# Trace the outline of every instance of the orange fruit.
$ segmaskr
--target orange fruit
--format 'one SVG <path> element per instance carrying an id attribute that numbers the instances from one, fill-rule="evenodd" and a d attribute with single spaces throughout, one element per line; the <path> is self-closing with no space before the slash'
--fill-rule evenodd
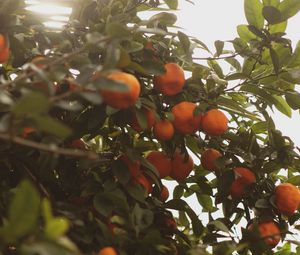
<path id="1" fill-rule="evenodd" d="M 122 72 L 113 72 L 106 78 L 123 84 L 127 89 L 126 91 L 116 91 L 105 89 L 101 89 L 100 92 L 102 96 L 105 103 L 110 106 L 117 109 L 126 109 L 134 105 L 138 98 L 141 90 L 139 81 L 136 78 L 136 77 L 128 73 Z"/>
<path id="2" fill-rule="evenodd" d="M 172 111 L 174 118 L 173 124 L 175 129 L 178 133 L 185 134 L 192 134 L 196 132 L 200 127 L 202 117 L 201 114 L 200 114 L 196 116 L 195 117 L 194 112 L 196 108 L 196 104 L 195 104 L 191 102 L 184 101 L 180 103 L 173 106 Z"/>
<path id="3" fill-rule="evenodd" d="M 164 222 L 167 229 L 172 231 L 173 232 L 177 229 L 177 225 L 175 220 L 174 219 L 174 218 L 167 217 Z"/>
<path id="4" fill-rule="evenodd" d="M 275 203 L 279 211 L 283 214 L 289 216 L 293 215 L 298 208 L 300 204 L 300 191 L 297 187 L 292 184 L 288 183 L 284 183 L 279 185 L 275 188 Z"/>
<path id="5" fill-rule="evenodd" d="M 123 154 L 119 159 L 126 165 L 129 171 L 132 178 L 137 178 L 141 173 L 140 166 L 140 162 L 138 161 L 132 161 L 127 155 Z"/>
<path id="6" fill-rule="evenodd" d="M 47 66 L 46 61 L 46 57 L 42 55 L 38 55 L 40 56 L 35 56 L 31 61 L 31 63 L 35 65 L 37 68 L 42 69 L 46 68 Z"/>
<path id="7" fill-rule="evenodd" d="M 162 141 L 166 141 L 171 139 L 173 137 L 174 133 L 174 127 L 172 123 L 168 120 L 164 119 L 166 120 L 162 120 L 155 123 L 153 131 L 156 138 Z"/>
<path id="8" fill-rule="evenodd" d="M 143 186 L 147 193 L 148 196 L 153 190 L 153 188 L 151 182 L 142 174 L 141 174 L 139 175 L 135 178 L 133 179 L 133 183 L 135 184 L 139 184 Z"/>
<path id="9" fill-rule="evenodd" d="M 188 154 L 188 158 L 186 160 L 186 156 L 187 155 L 176 152 L 174 154 L 171 162 L 172 164 L 172 170 L 170 174 L 170 175 L 173 179 L 177 181 L 181 181 L 187 178 L 191 172 L 194 166 L 194 163 L 191 157 Z"/>
<path id="10" fill-rule="evenodd" d="M 169 63 L 165 64 L 166 73 L 162 74 L 163 75 L 154 76 L 153 83 L 154 87 L 156 90 L 164 95 L 171 96 L 173 96 L 181 92 L 184 86 L 185 82 L 185 78 L 183 69 L 175 63 Z"/>
<path id="11" fill-rule="evenodd" d="M 162 188 L 160 194 L 160 200 L 163 202 L 167 201 L 169 197 L 169 192 L 166 186 L 162 185 Z"/>
<path id="12" fill-rule="evenodd" d="M 98 254 L 99 255 L 118 255 L 117 251 L 112 247 L 108 246 L 109 247 L 105 247 L 101 249 L 100 250 Z"/>
<path id="13" fill-rule="evenodd" d="M 274 247 L 280 242 L 281 238 L 281 233 L 277 223 L 273 221 L 266 221 L 258 223 L 258 229 L 261 237 L 268 246 Z M 253 229 L 253 224 L 249 225 L 248 229 L 251 230 Z"/>
<path id="14" fill-rule="evenodd" d="M 0 51 L 0 63 L 4 63 L 7 62 L 8 58 L 9 60 L 10 51 L 8 47 L 5 48 L 1 50 Z"/>
<path id="15" fill-rule="evenodd" d="M 86 147 L 84 142 L 80 139 L 76 139 L 70 142 L 69 147 L 76 149 L 82 150 L 86 150 Z"/>
<path id="16" fill-rule="evenodd" d="M 141 110 L 145 116 L 147 121 L 147 126 L 146 130 L 148 130 L 152 128 L 155 122 L 155 115 L 154 111 L 147 108 L 142 108 Z M 134 130 L 138 132 L 142 132 L 144 129 L 140 125 L 136 116 L 136 115 L 133 114 L 131 119 L 130 121 L 130 125 Z"/>
<path id="17" fill-rule="evenodd" d="M 246 190 L 248 186 L 256 182 L 256 178 L 253 172 L 246 168 L 240 167 L 238 167 L 233 170 L 235 172 L 236 178 L 233 182 L 230 187 L 230 195 L 235 199 L 240 199 L 245 197 L 246 195 Z"/>
<path id="18" fill-rule="evenodd" d="M 228 120 L 224 113 L 217 109 L 213 109 L 208 111 L 203 115 L 202 122 L 202 128 L 205 133 L 212 136 L 216 136 L 224 134 L 227 131 L 228 127 Z"/>
<path id="19" fill-rule="evenodd" d="M 165 153 L 158 151 L 153 151 L 149 153 L 146 158 L 156 169 L 158 173 L 160 178 L 164 178 L 170 175 L 172 168 L 171 160 Z"/>
<path id="20" fill-rule="evenodd" d="M 21 134 L 22 138 L 26 138 L 32 133 L 36 132 L 36 129 L 31 127 L 25 127 L 24 129 L 23 127 L 22 136 Z"/>
<path id="21" fill-rule="evenodd" d="M 203 168 L 209 171 L 213 171 L 218 170 L 218 167 L 216 166 L 215 161 L 223 155 L 217 150 L 213 149 L 208 149 L 204 151 L 201 156 L 201 164 Z"/>
<path id="22" fill-rule="evenodd" d="M 4 35 L 2 34 L 0 34 L 0 51 L 1 51 L 6 48 L 7 48 L 6 39 Z"/>

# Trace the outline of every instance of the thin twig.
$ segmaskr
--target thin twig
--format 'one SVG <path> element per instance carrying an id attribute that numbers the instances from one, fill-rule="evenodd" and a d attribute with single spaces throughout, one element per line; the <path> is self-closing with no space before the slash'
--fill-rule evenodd
<path id="1" fill-rule="evenodd" d="M 45 70 L 52 66 L 54 66 L 64 62 L 66 60 L 81 53 L 85 50 L 86 50 L 86 46 L 84 46 L 72 52 L 65 54 L 61 57 L 54 60 L 49 63 L 44 65 L 43 67 L 38 68 L 39 72 L 41 70 Z M 36 70 L 31 70 L 26 72 L 25 72 L 18 76 L 13 80 L 5 82 L 6 83 L 1 84 L 1 88 L 6 88 L 12 85 L 13 84 L 25 79 L 30 78 L 38 73 L 37 72 Z M 102 38 L 98 41 L 95 43 L 100 43 L 106 41 L 107 41 L 111 38 L 109 37 L 104 37 L 106 38 Z"/>
<path id="2" fill-rule="evenodd" d="M 79 150 L 63 148 L 59 147 L 55 144 L 45 144 L 36 142 L 11 135 L 7 133 L 0 133 L 0 139 L 3 140 L 9 141 L 14 143 L 39 150 L 44 151 L 51 153 L 58 154 L 66 156 L 81 158 L 86 158 L 92 160 L 99 160 L 105 162 L 106 162 L 110 161 L 113 156 L 111 152 L 103 152 L 97 153 L 90 151 Z"/>
<path id="3" fill-rule="evenodd" d="M 195 60 L 220 60 L 224 59 L 233 58 L 239 55 L 240 54 L 236 53 L 235 54 L 227 56 L 219 57 L 196 57 L 192 58 Z"/>

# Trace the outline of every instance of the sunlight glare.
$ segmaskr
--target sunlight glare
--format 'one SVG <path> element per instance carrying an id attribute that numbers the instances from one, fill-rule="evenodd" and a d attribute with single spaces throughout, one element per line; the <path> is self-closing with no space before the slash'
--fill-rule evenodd
<path id="1" fill-rule="evenodd" d="M 54 21 L 48 21 L 43 23 L 46 27 L 59 29 L 63 28 L 64 25 L 65 27 L 66 23 L 62 22 Z"/>
<path id="2" fill-rule="evenodd" d="M 50 19 L 55 21 L 68 22 L 69 18 L 68 16 L 61 16 L 57 15 L 55 16 L 51 16 Z"/>
<path id="3" fill-rule="evenodd" d="M 28 10 L 42 14 L 55 15 L 70 15 L 72 11 L 72 8 L 68 7 L 64 7 L 55 5 L 39 4 L 35 5 L 32 5 L 25 8 Z"/>

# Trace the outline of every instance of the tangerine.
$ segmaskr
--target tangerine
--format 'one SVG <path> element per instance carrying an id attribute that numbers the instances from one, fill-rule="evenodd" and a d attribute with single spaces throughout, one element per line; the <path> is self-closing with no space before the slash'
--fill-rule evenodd
<path id="1" fill-rule="evenodd" d="M 261 237 L 268 246 L 274 247 L 280 242 L 281 238 L 281 233 L 277 223 L 273 221 L 266 221 L 258 223 L 258 229 Z M 248 229 L 251 230 L 253 229 L 253 224 L 249 225 Z"/>
<path id="2" fill-rule="evenodd" d="M 227 131 L 228 127 L 228 120 L 224 113 L 217 109 L 211 109 L 204 114 L 202 120 L 202 128 L 205 133 L 212 136 L 216 136 L 224 134 Z"/>
<path id="3" fill-rule="evenodd" d="M 121 83 L 126 87 L 126 91 L 116 91 L 105 89 L 101 89 L 100 92 L 102 96 L 105 103 L 110 106 L 117 109 L 126 109 L 134 105 L 138 98 L 141 90 L 139 81 L 136 78 L 136 77 L 131 74 L 123 72 L 112 72 L 107 78 L 114 81 Z"/>
<path id="4" fill-rule="evenodd" d="M 139 184 L 143 186 L 148 196 L 153 190 L 153 188 L 151 182 L 144 176 L 146 175 L 141 174 L 139 175 L 135 178 L 133 179 L 133 183 L 135 184 Z"/>
<path id="5" fill-rule="evenodd" d="M 166 141 L 171 139 L 173 137 L 174 133 L 174 127 L 171 121 L 165 119 L 160 121 L 159 121 L 155 123 L 153 131 L 156 138 L 162 141 Z"/>
<path id="6" fill-rule="evenodd" d="M 194 112 L 196 108 L 196 104 L 195 104 L 191 102 L 184 101 L 180 103 L 173 106 L 172 111 L 174 118 L 173 124 L 175 129 L 178 133 L 185 134 L 192 134 L 196 132 L 200 127 L 202 117 L 201 114 L 195 116 Z"/>
<path id="7" fill-rule="evenodd" d="M 293 215 L 299 206 L 300 204 L 300 191 L 297 187 L 292 184 L 288 183 L 282 183 L 275 188 L 275 203 L 279 211 L 283 214 L 289 216 Z"/>
<path id="8" fill-rule="evenodd" d="M 171 160 L 165 153 L 158 151 L 153 151 L 149 153 L 146 158 L 156 169 L 158 173 L 160 178 L 164 178 L 170 175 L 172 168 Z"/>
<path id="9" fill-rule="evenodd" d="M 153 83 L 155 90 L 156 90 L 164 95 L 171 96 L 173 96 L 181 92 L 184 86 L 185 82 L 185 78 L 183 69 L 178 65 L 175 63 L 168 63 L 164 66 L 166 70 L 167 71 L 163 74 L 158 76 L 154 76 Z"/>
<path id="10" fill-rule="evenodd" d="M 109 247 L 105 247 L 100 250 L 98 254 L 99 255 L 116 255 L 118 254 L 116 250 L 112 247 L 108 246 Z"/>
<path id="11" fill-rule="evenodd" d="M 1 50 L 0 51 L 0 63 L 4 63 L 7 62 L 8 58 L 9 60 L 10 51 L 8 47 L 5 48 Z"/>
<path id="12" fill-rule="evenodd" d="M 172 162 L 172 170 L 170 174 L 170 175 L 174 180 L 178 181 L 182 181 L 189 176 L 194 166 L 194 163 L 192 158 L 188 155 L 187 159 L 186 157 L 187 156 L 178 152 L 175 152 L 172 159 L 171 164 Z"/>
<path id="13" fill-rule="evenodd" d="M 247 168 L 240 167 L 236 167 L 233 171 L 235 172 L 236 179 L 233 182 L 230 187 L 230 195 L 235 199 L 240 199 L 245 197 L 246 195 L 246 189 L 252 184 L 256 182 L 256 178 L 253 172 L 251 171 Z"/>
<path id="14" fill-rule="evenodd" d="M 169 192 L 167 187 L 163 185 L 162 186 L 160 194 L 160 200 L 163 202 L 167 201 L 169 197 Z"/>
<path id="15" fill-rule="evenodd" d="M 209 171 L 214 171 L 219 169 L 215 163 L 215 162 L 218 158 L 222 157 L 222 154 L 217 150 L 211 148 L 204 151 L 201 156 L 201 164 L 203 168 Z"/>
<path id="16" fill-rule="evenodd" d="M 123 154 L 119 159 L 126 165 L 129 171 L 132 178 L 137 178 L 141 173 L 140 166 L 140 162 L 138 161 L 133 161 L 125 154 Z"/>

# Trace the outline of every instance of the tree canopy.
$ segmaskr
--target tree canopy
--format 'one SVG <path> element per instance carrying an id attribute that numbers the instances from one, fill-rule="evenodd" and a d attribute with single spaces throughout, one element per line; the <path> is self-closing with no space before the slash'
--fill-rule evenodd
<path id="1" fill-rule="evenodd" d="M 284 34 L 289 20 L 300 11 L 300 0 L 244 0 L 244 12 L 248 23 L 237 26 L 238 37 L 228 41 L 215 40 L 215 49 L 209 49 L 202 40 L 189 36 L 176 27 L 178 0 L 74 0 L 73 12 L 67 25 L 60 32 L 46 28 L 41 17 L 27 10 L 23 0 L 1 0 L 0 5 L 0 143 L 0 254 L 55 255 L 97 254 L 102 255 L 210 255 L 239 254 L 272 255 L 299 254 L 300 184 L 300 150 L 291 139 L 278 131 L 270 114 L 274 108 L 289 117 L 300 110 L 300 44 L 293 48 L 291 40 Z M 194 196 L 203 210 L 197 211 L 185 199 Z M 176 186 L 170 199 L 166 180 L 175 180 Z M 152 13 L 146 21 L 140 17 L 142 12 Z M 198 51 L 205 52 L 207 57 L 197 57 Z M 208 223 L 203 221 L 203 215 L 208 215 Z"/>

